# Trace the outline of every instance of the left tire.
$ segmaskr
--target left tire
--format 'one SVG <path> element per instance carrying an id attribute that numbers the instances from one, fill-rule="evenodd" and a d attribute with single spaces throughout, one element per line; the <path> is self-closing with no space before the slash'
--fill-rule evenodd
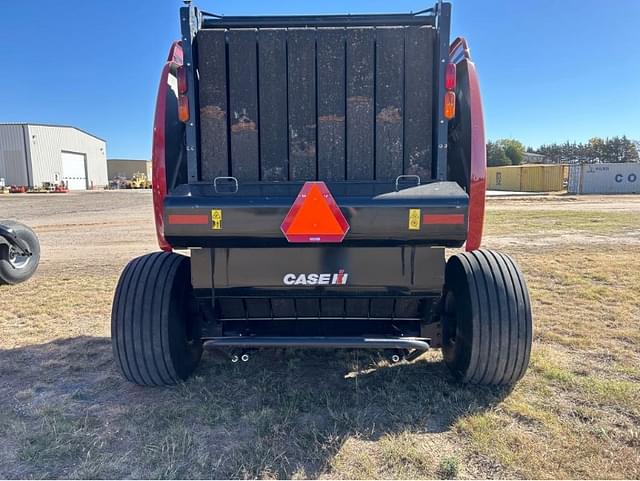
<path id="1" fill-rule="evenodd" d="M 116 289 L 113 303 L 111 328 L 113 352 L 116 363 L 124 377 L 135 384 L 146 386 L 172 385 L 188 378 L 196 368 L 202 356 L 202 346 L 197 323 L 191 315 L 192 292 L 190 273 L 190 258 L 174 253 L 158 252 L 139 257 L 130 261 L 122 273 Z"/>
<path id="2" fill-rule="evenodd" d="M 1 220 L 2 225 L 10 228 L 16 235 L 19 238 L 26 243 L 31 252 L 31 256 L 23 256 L 13 247 L 4 243 L 0 244 L 0 284 L 15 284 L 23 282 L 29 279 L 35 272 L 38 266 L 40 258 L 40 246 L 39 241 L 35 233 L 30 228 L 23 224 L 13 221 L 9 221 Z"/>

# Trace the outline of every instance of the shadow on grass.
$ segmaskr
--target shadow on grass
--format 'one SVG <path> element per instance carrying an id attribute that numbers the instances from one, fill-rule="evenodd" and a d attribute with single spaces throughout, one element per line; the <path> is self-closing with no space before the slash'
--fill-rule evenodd
<path id="1" fill-rule="evenodd" d="M 350 437 L 369 442 L 404 433 L 438 433 L 448 431 L 459 417 L 492 407 L 508 394 L 507 390 L 460 385 L 455 382 L 437 356 L 390 366 L 381 361 L 380 355 L 362 351 L 331 351 L 267 350 L 254 352 L 249 362 L 233 364 L 221 352 L 206 352 L 199 370 L 188 382 L 169 388 L 142 388 L 124 381 L 114 367 L 109 338 L 82 337 L 0 351 L 0 412 L 6 413 L 0 420 L 0 440 L 0 454 L 0 477 L 138 477 L 155 478 L 266 477 L 319 476 L 329 470 L 336 455 Z"/>

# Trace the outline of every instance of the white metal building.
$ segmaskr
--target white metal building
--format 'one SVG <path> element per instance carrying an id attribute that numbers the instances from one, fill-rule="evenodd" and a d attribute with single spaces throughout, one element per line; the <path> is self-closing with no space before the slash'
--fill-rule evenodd
<path id="1" fill-rule="evenodd" d="M 6 185 L 37 187 L 46 182 L 54 184 L 64 183 L 71 190 L 83 190 L 102 187 L 108 184 L 106 156 L 106 141 L 75 127 L 59 125 L 27 124 L 0 124 L 0 178 L 4 178 Z"/>

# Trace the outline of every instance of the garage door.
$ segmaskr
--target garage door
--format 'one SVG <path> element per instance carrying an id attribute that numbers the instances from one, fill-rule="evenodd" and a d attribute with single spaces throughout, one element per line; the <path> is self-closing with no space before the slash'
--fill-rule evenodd
<path id="1" fill-rule="evenodd" d="M 70 190 L 87 190 L 87 180 L 85 160 L 85 155 L 71 152 L 61 152 L 62 164 L 62 179 Z"/>

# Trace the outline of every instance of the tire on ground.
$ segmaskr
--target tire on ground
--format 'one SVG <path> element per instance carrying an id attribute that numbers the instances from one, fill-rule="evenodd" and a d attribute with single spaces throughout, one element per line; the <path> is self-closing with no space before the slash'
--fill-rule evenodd
<path id="1" fill-rule="evenodd" d="M 126 379 L 137 384 L 148 386 L 172 385 L 189 377 L 197 366 L 202 355 L 202 342 L 199 337 L 198 325 L 190 314 L 191 296 L 190 262 L 188 257 L 173 253 L 157 252 L 131 260 L 122 273 L 116 289 L 113 303 L 111 328 L 113 352 L 116 363 Z"/>
<path id="2" fill-rule="evenodd" d="M 10 246 L 4 243 L 0 244 L 0 284 L 16 284 L 28 280 L 34 273 L 38 266 L 40 258 L 40 245 L 37 237 L 33 230 L 23 224 L 13 221 L 8 221 L 2 220 L 0 223 L 4 226 L 11 228 L 19 238 L 27 244 L 32 254 L 31 256 L 24 259 L 17 257 L 12 252 Z"/>
<path id="3" fill-rule="evenodd" d="M 446 267 L 443 306 L 443 358 L 455 377 L 464 382 L 489 385 L 513 385 L 524 375 L 529 361 L 532 339 L 532 318 L 530 301 L 524 277 L 515 262 L 508 255 L 488 250 L 478 250 L 454 255 L 448 261 Z"/>

